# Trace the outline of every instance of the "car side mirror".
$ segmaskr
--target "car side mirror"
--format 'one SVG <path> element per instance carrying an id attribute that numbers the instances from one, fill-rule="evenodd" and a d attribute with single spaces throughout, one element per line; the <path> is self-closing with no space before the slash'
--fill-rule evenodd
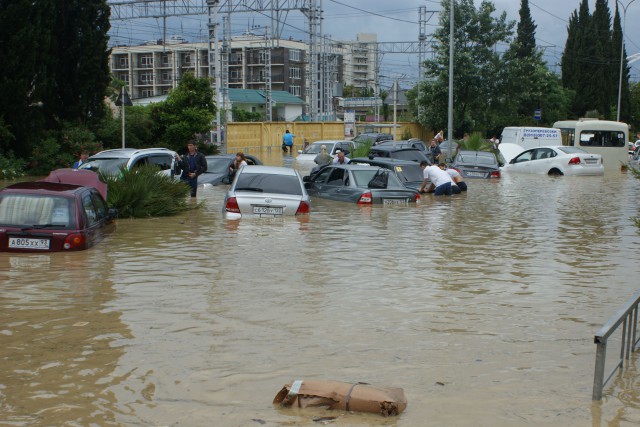
<path id="1" fill-rule="evenodd" d="M 509 164 L 515 164 L 515 157 L 513 160 L 512 158 L 509 162 Z"/>
<path id="2" fill-rule="evenodd" d="M 118 209 L 116 208 L 109 208 L 108 211 L 107 215 L 109 219 L 113 219 L 117 218 L 118 214 Z"/>
<path id="3" fill-rule="evenodd" d="M 304 185 L 305 189 L 309 190 L 311 187 L 311 182 L 304 182 Z"/>
<path id="4" fill-rule="evenodd" d="M 304 176 L 302 179 L 304 180 L 302 181 L 306 183 L 311 182 L 311 177 L 309 176 Z"/>

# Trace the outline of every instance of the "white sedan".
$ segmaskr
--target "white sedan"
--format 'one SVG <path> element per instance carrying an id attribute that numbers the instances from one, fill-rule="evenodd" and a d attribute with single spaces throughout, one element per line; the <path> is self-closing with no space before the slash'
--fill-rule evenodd
<path id="1" fill-rule="evenodd" d="M 526 150 L 511 159 L 501 170 L 506 173 L 523 173 L 557 175 L 569 175 L 573 176 L 596 175 L 604 175 L 604 169 L 602 155 L 588 153 L 580 148 L 568 146 L 547 146 Z"/>
<path id="2" fill-rule="evenodd" d="M 282 167 L 257 165 L 255 166 L 244 166 L 239 169 L 229 190 L 226 195 L 223 206 L 223 213 L 226 219 L 239 219 L 243 217 L 278 217 L 310 214 L 310 200 L 299 173 L 295 169 Z"/>

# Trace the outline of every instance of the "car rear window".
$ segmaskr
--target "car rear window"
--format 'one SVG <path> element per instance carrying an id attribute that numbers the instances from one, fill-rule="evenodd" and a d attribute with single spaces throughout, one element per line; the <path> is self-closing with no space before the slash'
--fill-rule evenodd
<path id="1" fill-rule="evenodd" d="M 235 187 L 235 192 L 249 191 L 265 193 L 272 193 L 298 195 L 303 195 L 299 177 L 292 175 L 265 174 L 259 173 L 242 173 L 238 178 Z"/>
<path id="2" fill-rule="evenodd" d="M 367 187 L 369 183 L 379 169 L 374 169 L 353 170 L 352 172 L 356 186 L 359 187 Z M 404 188 L 404 186 L 393 173 L 389 173 L 388 177 L 388 181 L 387 188 Z"/>
<path id="3" fill-rule="evenodd" d="M 398 165 L 394 166 L 395 173 L 401 181 L 408 182 L 414 182 L 423 180 L 423 172 L 419 165 Z"/>
<path id="4" fill-rule="evenodd" d="M 476 156 L 477 155 L 473 154 L 468 155 L 458 155 L 457 163 L 488 166 L 497 166 L 497 159 L 493 156 L 480 155 Z"/>
<path id="5" fill-rule="evenodd" d="M 7 194 L 0 197 L 0 224 L 7 226 L 18 227 L 31 226 L 41 226 L 49 228 L 75 228 L 75 214 L 73 199 L 65 197 L 51 196 Z"/>
<path id="6" fill-rule="evenodd" d="M 583 154 L 587 153 L 586 151 L 582 149 L 577 147 L 565 146 L 559 146 L 555 148 L 567 154 Z"/>

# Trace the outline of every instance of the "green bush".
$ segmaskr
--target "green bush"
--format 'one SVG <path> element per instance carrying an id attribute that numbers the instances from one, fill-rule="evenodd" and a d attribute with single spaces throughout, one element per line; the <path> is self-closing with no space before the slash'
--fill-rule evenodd
<path id="1" fill-rule="evenodd" d="M 475 132 L 471 134 L 466 142 L 463 140 L 459 142 L 462 148 L 466 150 L 477 151 L 491 151 L 491 143 L 484 139 L 480 132 Z"/>
<path id="2" fill-rule="evenodd" d="M 18 178 L 24 176 L 25 161 L 21 160 L 14 157 L 13 153 L 9 152 L 7 155 L 0 155 L 0 179 L 4 179 L 8 180 Z"/>
<path id="3" fill-rule="evenodd" d="M 362 157 L 368 157 L 371 148 L 373 144 L 373 140 L 371 139 L 367 139 L 362 142 L 358 143 L 353 151 L 350 156 L 351 158 Z"/>
<path id="4" fill-rule="evenodd" d="M 190 193 L 190 188 L 185 182 L 177 181 L 174 178 L 158 173 L 158 167 L 149 165 L 130 170 L 122 169 L 119 176 L 101 175 L 101 179 L 108 184 L 108 200 L 109 206 L 118 209 L 118 217 L 142 218 L 149 217 L 169 216 L 201 206 L 187 202 L 187 197 Z"/>

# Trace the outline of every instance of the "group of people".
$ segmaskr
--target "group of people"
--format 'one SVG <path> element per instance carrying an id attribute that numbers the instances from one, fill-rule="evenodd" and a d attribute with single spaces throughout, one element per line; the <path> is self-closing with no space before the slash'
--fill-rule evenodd
<path id="1" fill-rule="evenodd" d="M 343 151 L 339 150 L 336 151 L 336 156 L 335 158 L 328 154 L 327 150 L 325 145 L 322 145 L 320 153 L 318 153 L 314 159 L 314 161 L 318 166 L 319 169 L 323 166 L 331 164 L 341 164 L 339 165 L 348 164 L 350 160 Z"/>
<path id="2" fill-rule="evenodd" d="M 423 172 L 423 181 L 419 191 L 421 193 L 432 193 L 436 196 L 445 195 L 459 194 L 463 191 L 467 191 L 467 186 L 459 172 L 455 169 L 449 168 L 443 163 L 431 165 L 428 162 L 424 161 L 419 164 Z"/>

